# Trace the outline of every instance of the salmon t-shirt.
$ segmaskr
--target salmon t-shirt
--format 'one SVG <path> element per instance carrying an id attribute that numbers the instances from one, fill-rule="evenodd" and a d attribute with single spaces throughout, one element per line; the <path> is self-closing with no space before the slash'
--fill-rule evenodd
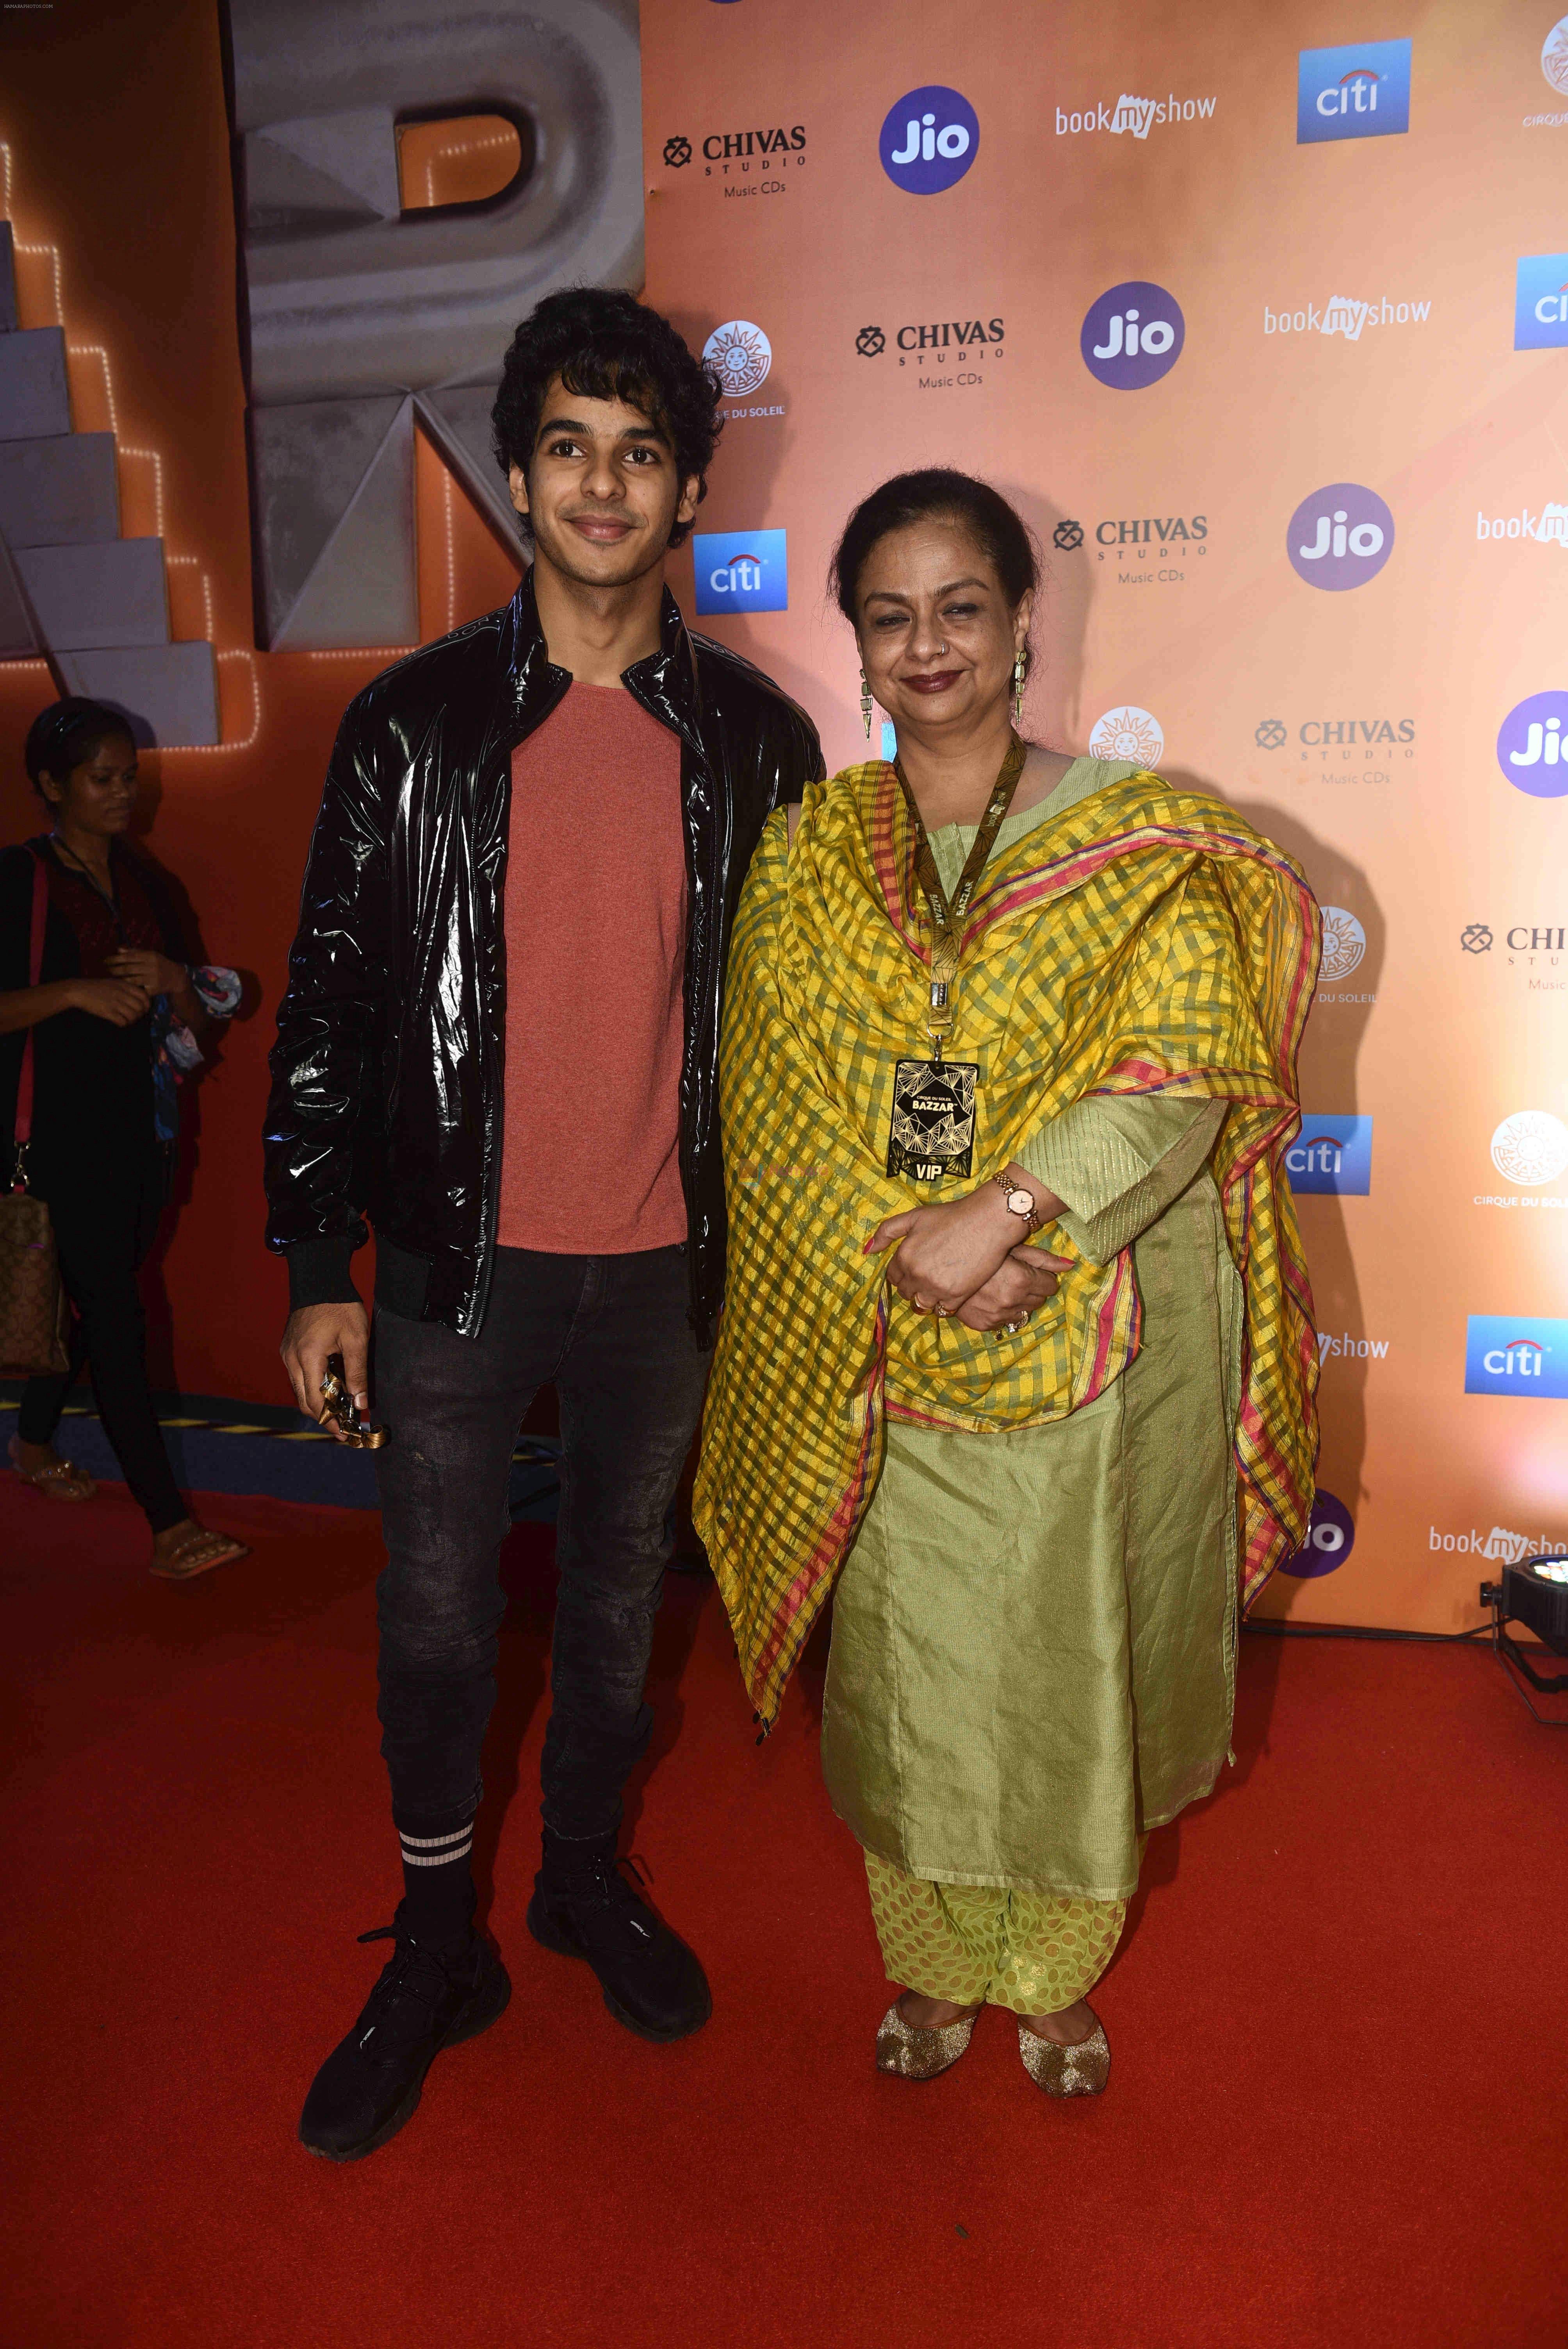
<path id="1" fill-rule="evenodd" d="M 684 1037 L 683 988 L 687 898 L 678 741 L 624 689 L 574 683 L 543 724 L 514 750 L 504 914 L 508 981 L 503 1140 L 498 1244 L 562 1254 L 621 1254 L 684 1243 L 688 1227 L 678 1163 L 679 1088 Z"/>

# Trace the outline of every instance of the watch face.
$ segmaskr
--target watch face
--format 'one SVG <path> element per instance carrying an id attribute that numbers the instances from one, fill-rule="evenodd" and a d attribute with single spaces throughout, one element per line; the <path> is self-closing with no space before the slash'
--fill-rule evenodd
<path id="1" fill-rule="evenodd" d="M 1006 1195 L 1006 1205 L 1016 1215 L 1033 1216 L 1034 1201 L 1031 1194 L 1020 1187 L 1010 1191 Z"/>

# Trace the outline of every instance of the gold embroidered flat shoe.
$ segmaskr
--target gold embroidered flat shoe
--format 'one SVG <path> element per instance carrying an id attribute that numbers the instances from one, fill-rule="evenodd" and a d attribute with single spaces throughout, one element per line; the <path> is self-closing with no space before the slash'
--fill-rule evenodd
<path id="1" fill-rule="evenodd" d="M 1020 2021 L 1018 2024 L 1019 2053 L 1025 2068 L 1035 2084 L 1054 2097 L 1066 2097 L 1102 2094 L 1108 2083 L 1111 2052 L 1103 2026 L 1097 2018 L 1093 2031 L 1081 2042 L 1068 2046 L 1039 2036 Z"/>
<path id="2" fill-rule="evenodd" d="M 968 2049 L 976 2017 L 972 2013 L 942 2027 L 923 2028 L 907 2023 L 895 2000 L 880 2024 L 875 2044 L 876 2068 L 882 2073 L 909 2080 L 933 2079 L 955 2064 Z"/>

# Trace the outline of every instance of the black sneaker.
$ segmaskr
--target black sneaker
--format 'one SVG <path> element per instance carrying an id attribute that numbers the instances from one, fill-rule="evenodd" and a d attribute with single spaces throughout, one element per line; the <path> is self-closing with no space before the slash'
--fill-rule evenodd
<path id="1" fill-rule="evenodd" d="M 557 1840 L 546 1834 L 545 1857 L 527 1913 L 528 1930 L 549 1950 L 585 1961 L 599 1978 L 606 2007 L 620 2023 L 645 2039 L 663 2044 L 696 2032 L 712 2014 L 711 1994 L 702 1966 L 690 1948 L 660 1919 L 624 1876 L 614 1850 L 613 1838 L 601 1847 L 568 1848 L 570 1860 L 562 1860 Z"/>
<path id="2" fill-rule="evenodd" d="M 362 2158 L 389 2141 L 418 2108 L 426 2072 L 440 2051 L 485 2031 L 499 2018 L 510 2000 L 511 1986 L 506 1970 L 486 1941 L 476 1936 L 456 1951 L 430 1948 L 403 1933 L 397 1924 L 358 1937 L 363 1943 L 393 1937 L 397 1946 L 353 2029 L 324 2063 L 307 2095 L 299 2128 L 300 2140 L 311 2153 L 340 2163 Z"/>

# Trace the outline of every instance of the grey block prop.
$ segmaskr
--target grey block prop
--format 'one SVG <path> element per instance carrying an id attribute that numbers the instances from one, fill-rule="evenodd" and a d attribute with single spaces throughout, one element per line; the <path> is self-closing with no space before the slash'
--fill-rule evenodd
<path id="1" fill-rule="evenodd" d="M 18 315 L 15 292 L 14 233 L 10 222 L 0 222 L 0 334 L 15 331 L 18 326 Z"/>
<path id="2" fill-rule="evenodd" d="M 276 650 L 413 644 L 418 636 L 418 585 L 415 562 L 412 401 L 396 397 L 325 401 L 253 412 L 250 422 L 261 556 L 259 566 L 266 642 Z"/>
<path id="3" fill-rule="evenodd" d="M 0 440 L 65 435 L 71 431 L 63 328 L 48 327 L 0 334 Z"/>
<path id="4" fill-rule="evenodd" d="M 119 538 L 119 511 L 114 434 L 107 433 L 66 434 L 36 440 L 0 441 L 0 530 L 13 548 L 99 543 Z"/>
<path id="5" fill-rule="evenodd" d="M 169 642 L 169 626 L 162 540 L 145 537 L 86 546 L 57 546 L 14 550 L 14 555 L 44 640 L 55 652 L 152 646 Z"/>
<path id="6" fill-rule="evenodd" d="M 60 654 L 58 663 L 67 691 L 101 701 L 125 714 L 139 747 L 201 747 L 216 745 L 222 739 L 216 667 L 211 644 L 199 640 L 132 649 L 91 649 Z"/>
<path id="7" fill-rule="evenodd" d="M 449 469 L 498 532 L 504 543 L 522 559 L 517 515 L 494 453 L 490 416 L 499 383 L 468 386 L 416 395 L 414 405 L 418 418 Z"/>
<path id="8" fill-rule="evenodd" d="M 0 657 L 35 657 L 43 651 L 40 633 L 26 586 L 16 568 L 15 556 L 7 544 L 4 532 L 0 530 Z"/>
<path id="9" fill-rule="evenodd" d="M 569 283 L 639 287 L 643 280 L 641 92 L 635 0 L 228 0 L 242 217 L 262 632 L 266 643 L 303 647 L 412 641 L 418 617 L 397 628 L 365 613 L 366 590 L 320 520 L 329 478 L 343 496 L 366 496 L 335 457 L 312 472 L 301 451 L 325 405 L 414 395 L 432 437 L 490 517 L 510 531 L 505 493 L 479 429 L 515 325 L 544 293 Z M 512 188 L 479 206 L 399 212 L 395 207 L 397 121 L 498 113 L 531 128 L 535 166 Z M 315 540 L 328 573 L 289 595 L 302 545 Z M 392 491 L 384 475 L 353 533 L 374 538 L 373 517 L 389 514 Z M 298 434 L 263 429 L 262 418 L 303 409 Z"/>

